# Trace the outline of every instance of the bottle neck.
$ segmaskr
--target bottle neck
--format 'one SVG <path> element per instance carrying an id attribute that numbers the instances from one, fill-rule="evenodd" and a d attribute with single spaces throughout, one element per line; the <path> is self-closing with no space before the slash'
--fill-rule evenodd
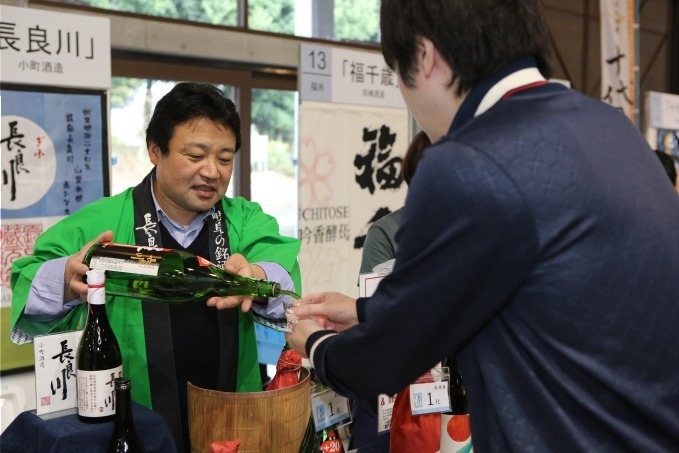
<path id="1" fill-rule="evenodd" d="M 461 373 L 459 369 L 457 361 L 455 357 L 450 357 L 444 362 L 444 366 L 448 366 L 450 374 L 449 390 L 451 409 L 450 414 L 457 415 L 468 414 L 468 404 L 466 396 L 466 391 L 463 384 Z"/>
<path id="2" fill-rule="evenodd" d="M 124 428 L 129 428 L 133 425 L 132 420 L 132 407 L 130 389 L 116 389 L 115 399 L 116 398 L 115 426 L 118 431 Z"/>
<path id="3" fill-rule="evenodd" d="M 101 305 L 88 303 L 88 311 L 87 324 L 90 324 L 94 323 L 101 326 L 110 326 L 108 319 L 105 305 Z"/>

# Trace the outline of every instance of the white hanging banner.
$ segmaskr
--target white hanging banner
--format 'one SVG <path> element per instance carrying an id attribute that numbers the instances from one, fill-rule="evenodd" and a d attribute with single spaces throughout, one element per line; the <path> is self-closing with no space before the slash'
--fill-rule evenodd
<path id="1" fill-rule="evenodd" d="M 308 294 L 321 291 L 339 291 L 349 295 L 357 295 L 362 246 L 368 227 L 377 219 L 403 206 L 407 187 L 399 177 L 403 158 L 408 145 L 408 115 L 405 109 L 380 108 L 323 103 L 302 102 L 300 110 L 299 169 L 299 238 L 303 241 L 299 259 L 304 285 L 304 292 Z"/>
<path id="2" fill-rule="evenodd" d="M 601 92 L 601 99 L 624 112 L 629 119 L 636 124 L 638 113 L 637 98 L 638 76 L 638 69 L 636 47 L 636 35 L 638 31 L 638 23 L 636 23 L 636 11 L 635 0 L 600 0 L 602 73 Z"/>
<path id="3" fill-rule="evenodd" d="M 0 25 L 1 79 L 4 83 L 32 84 L 68 87 L 109 89 L 111 72 L 110 26 L 109 19 L 89 15 L 85 16 L 19 7 L 1 6 L 0 11 L 2 18 Z"/>

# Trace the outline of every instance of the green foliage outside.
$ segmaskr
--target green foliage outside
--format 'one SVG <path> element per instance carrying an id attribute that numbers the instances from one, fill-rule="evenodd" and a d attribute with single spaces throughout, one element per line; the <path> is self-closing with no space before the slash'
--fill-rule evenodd
<path id="1" fill-rule="evenodd" d="M 269 141 L 269 152 L 268 161 L 269 169 L 283 175 L 290 177 L 295 177 L 295 169 L 293 164 L 291 147 L 289 143 L 278 141 Z"/>
<path id="2" fill-rule="evenodd" d="M 335 18 L 335 34 L 336 38 L 341 40 L 362 42 L 369 43 L 378 43 L 379 27 L 379 0 L 335 0 L 335 6 L 334 10 Z"/>
<path id="3" fill-rule="evenodd" d="M 222 25 L 237 26 L 237 0 L 120 0 L 82 0 L 94 7 L 134 13 L 187 20 Z"/>

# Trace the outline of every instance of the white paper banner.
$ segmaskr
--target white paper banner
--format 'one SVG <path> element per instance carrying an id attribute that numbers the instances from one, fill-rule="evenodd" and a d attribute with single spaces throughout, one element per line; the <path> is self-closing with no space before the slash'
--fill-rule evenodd
<path id="1" fill-rule="evenodd" d="M 333 290 L 356 296 L 363 240 L 368 228 L 376 217 L 400 208 L 405 201 L 406 183 L 398 180 L 402 159 L 408 145 L 408 112 L 403 109 L 376 108 L 305 102 L 300 107 L 299 172 L 300 191 L 299 236 L 302 241 L 302 249 L 299 257 L 305 293 Z"/>
<path id="2" fill-rule="evenodd" d="M 636 117 L 638 112 L 636 96 L 637 90 L 637 77 L 638 67 L 636 63 L 636 47 L 635 0 L 600 0 L 602 73 L 601 92 L 601 99 L 624 112 L 631 121 L 636 122 Z"/>

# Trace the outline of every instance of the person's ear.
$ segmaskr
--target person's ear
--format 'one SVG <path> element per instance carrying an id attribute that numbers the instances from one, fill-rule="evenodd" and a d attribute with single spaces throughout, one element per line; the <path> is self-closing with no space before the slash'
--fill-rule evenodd
<path id="1" fill-rule="evenodd" d="M 436 49 L 432 41 L 423 37 L 417 37 L 417 62 L 420 70 L 425 77 L 429 78 L 433 72 L 436 61 Z"/>
<path id="2" fill-rule="evenodd" d="M 161 152 L 161 151 L 158 145 L 153 142 L 150 142 L 147 149 L 150 160 L 153 165 L 157 165 L 158 162 L 160 158 Z"/>

